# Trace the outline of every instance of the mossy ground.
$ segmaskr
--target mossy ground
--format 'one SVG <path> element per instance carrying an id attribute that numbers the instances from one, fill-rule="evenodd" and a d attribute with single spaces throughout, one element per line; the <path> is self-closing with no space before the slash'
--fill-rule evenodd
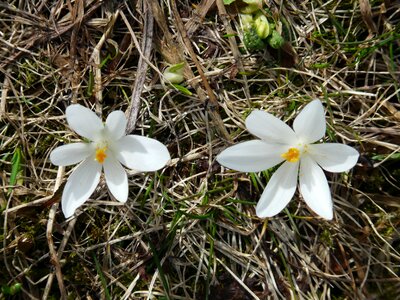
<path id="1" fill-rule="evenodd" d="M 0 184 L 1 226 L 0 298 L 31 299 L 235 299 L 398 299 L 400 290 L 400 196 L 399 147 L 400 5 L 395 1 L 265 1 L 264 6 L 287 41 L 280 51 L 268 47 L 249 53 L 243 45 L 243 33 L 237 15 L 237 2 L 223 7 L 222 0 L 196 1 L 175 0 L 153 1 L 14 1 L 0 4 L 0 87 Z M 253 138 L 246 130 L 244 120 L 253 108 L 263 109 L 290 123 L 303 106 L 318 96 L 326 108 L 327 134 L 324 140 L 345 143 L 357 148 L 361 155 L 356 167 L 346 174 L 327 174 L 334 200 L 335 218 L 326 222 L 309 211 L 298 192 L 285 210 L 275 217 L 263 220 L 256 217 L 254 208 L 273 170 L 255 174 L 246 174 L 222 168 L 214 159 L 228 145 Z M 112 199 L 103 181 L 72 220 L 65 220 L 59 205 L 62 186 L 73 168 L 59 169 L 50 163 L 49 154 L 55 147 L 80 139 L 67 126 L 64 116 L 65 108 L 72 103 L 80 103 L 105 116 L 119 108 L 132 117 L 135 105 L 139 108 L 132 133 L 153 137 L 167 145 L 172 157 L 170 164 L 159 172 L 129 175 L 130 192 L 128 202 L 122 205 Z M 183 89 L 178 90 L 161 80 L 160 75 L 167 65 L 185 62 Z"/>

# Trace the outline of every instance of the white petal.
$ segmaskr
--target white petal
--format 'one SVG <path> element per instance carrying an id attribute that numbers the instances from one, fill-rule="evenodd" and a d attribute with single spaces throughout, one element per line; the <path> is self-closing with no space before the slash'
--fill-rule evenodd
<path id="1" fill-rule="evenodd" d="M 299 163 L 284 162 L 273 175 L 269 181 L 256 207 L 256 213 L 260 218 L 271 217 L 277 214 L 284 208 L 285 208 L 292 198 L 295 192 L 297 184 L 298 171 Z"/>
<path id="2" fill-rule="evenodd" d="M 113 156 L 114 155 L 109 155 L 105 160 L 103 165 L 104 167 L 104 171 L 107 185 L 110 191 L 115 198 L 119 201 L 124 203 L 127 201 L 128 193 L 128 181 L 126 172 L 122 166 Z"/>
<path id="3" fill-rule="evenodd" d="M 91 155 L 94 151 L 92 144 L 88 143 L 73 143 L 71 144 L 63 145 L 53 150 L 50 154 L 50 160 L 54 165 L 61 166 L 67 166 L 75 164 L 85 159 Z"/>
<path id="4" fill-rule="evenodd" d="M 74 104 L 67 107 L 66 111 L 66 115 L 67 121 L 71 129 L 81 136 L 93 141 L 97 139 L 99 134 L 104 127 L 100 118 L 91 110 L 81 105 L 77 104 Z"/>
<path id="5" fill-rule="evenodd" d="M 358 151 L 351 147 L 343 144 L 335 143 L 328 143 L 324 144 L 315 144 L 309 145 L 309 152 L 313 159 L 324 169 L 330 172 L 343 172 L 348 170 L 352 168 L 357 162 L 359 155 Z"/>
<path id="6" fill-rule="evenodd" d="M 106 120 L 106 126 L 108 134 L 115 140 L 117 140 L 124 136 L 126 128 L 127 122 L 125 115 L 122 111 L 113 111 L 113 112 L 109 114 Z"/>
<path id="7" fill-rule="evenodd" d="M 259 172 L 270 168 L 278 164 L 284 160 L 280 155 L 286 151 L 287 151 L 287 146 L 275 145 L 271 145 L 261 140 L 253 140 L 240 143 L 236 145 L 229 147 L 221 152 L 216 159 L 220 164 L 231 169 L 243 172 Z"/>
<path id="8" fill-rule="evenodd" d="M 322 217 L 329 220 L 333 218 L 333 205 L 329 186 L 324 173 L 317 163 L 311 159 L 308 155 L 304 155 L 301 160 L 300 165 L 299 184 L 300 182 L 300 192 L 308 206 L 317 214 Z"/>
<path id="9" fill-rule="evenodd" d="M 170 155 L 167 148 L 163 144 L 156 140 L 151 138 L 135 135 L 126 135 L 116 142 L 115 153 L 117 159 L 123 164 L 129 168 L 139 171 L 155 171 L 165 166 L 170 159 Z"/>
<path id="10" fill-rule="evenodd" d="M 76 209 L 84 203 L 90 196 L 93 193 L 99 182 L 101 170 L 102 166 L 96 161 L 91 157 L 82 162 L 72 173 L 69 178 L 63 192 L 61 201 L 62 205 L 62 209 L 65 216 L 67 218 L 73 215 Z"/>
<path id="11" fill-rule="evenodd" d="M 297 143 L 297 139 L 295 134 L 293 130 L 286 124 L 282 121 L 271 114 L 264 111 L 259 110 L 255 110 L 247 117 L 246 122 L 246 126 L 249 132 L 263 140 L 267 142 L 285 144 L 291 145 Z"/>
<path id="12" fill-rule="evenodd" d="M 302 111 L 298 115 L 295 119 L 293 124 L 293 128 L 299 138 L 306 144 L 315 142 L 322 138 L 325 134 L 326 128 L 326 124 L 324 112 L 324 109 L 320 100 L 319 99 L 315 99 L 304 107 Z"/>

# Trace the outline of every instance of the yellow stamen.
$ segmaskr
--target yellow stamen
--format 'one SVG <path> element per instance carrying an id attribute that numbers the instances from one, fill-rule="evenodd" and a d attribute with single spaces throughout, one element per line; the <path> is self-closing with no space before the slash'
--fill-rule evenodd
<path id="1" fill-rule="evenodd" d="M 287 152 L 282 154 L 281 157 L 290 162 L 297 162 L 299 160 L 300 156 L 300 151 L 296 148 L 290 148 Z"/>
<path id="2" fill-rule="evenodd" d="M 95 156 L 95 160 L 97 160 L 100 164 L 104 164 L 103 163 L 107 156 L 106 152 L 107 148 L 108 147 L 104 147 L 102 148 L 97 148 L 96 151 Z"/>

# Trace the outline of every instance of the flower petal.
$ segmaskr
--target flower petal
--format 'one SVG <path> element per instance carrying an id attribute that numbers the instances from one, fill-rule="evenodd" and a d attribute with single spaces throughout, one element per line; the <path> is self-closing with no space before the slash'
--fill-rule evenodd
<path id="1" fill-rule="evenodd" d="M 50 154 L 50 160 L 54 165 L 61 166 L 67 166 L 75 164 L 87 158 L 93 153 L 94 149 L 92 144 L 88 143 L 73 143 L 71 144 L 63 145 L 53 150 Z"/>
<path id="2" fill-rule="evenodd" d="M 302 142 L 307 144 L 317 141 L 322 138 L 325 134 L 326 128 L 326 124 L 324 112 L 324 109 L 320 100 L 316 99 L 311 102 L 307 104 L 295 119 L 293 124 L 293 128 L 296 134 Z"/>
<path id="3" fill-rule="evenodd" d="M 246 126 L 249 132 L 263 140 L 267 142 L 272 142 L 282 144 L 292 145 L 297 143 L 297 138 L 295 132 L 286 124 L 282 121 L 271 114 L 264 111 L 259 110 L 255 110 L 247 117 L 246 122 Z"/>
<path id="4" fill-rule="evenodd" d="M 107 131 L 110 137 L 116 140 L 120 139 L 125 133 L 127 122 L 125 115 L 122 111 L 113 111 L 113 112 L 109 114 L 106 120 L 106 125 Z"/>
<path id="5" fill-rule="evenodd" d="M 287 146 L 277 145 L 271 145 L 261 140 L 251 140 L 234 145 L 224 150 L 217 156 L 216 160 L 222 165 L 229 168 L 243 172 L 259 172 L 270 168 L 278 164 L 284 160 L 280 155 L 287 150 Z"/>
<path id="6" fill-rule="evenodd" d="M 343 172 L 348 170 L 355 166 L 358 160 L 359 155 L 358 151 L 351 147 L 343 144 L 335 143 L 328 143 L 324 144 L 315 144 L 309 145 L 309 152 L 313 159 L 325 170 L 332 172 Z"/>
<path id="7" fill-rule="evenodd" d="M 324 218 L 330 220 L 333 218 L 333 205 L 329 186 L 324 173 L 322 170 L 312 158 L 306 155 L 302 157 L 300 164 L 300 173 L 299 177 L 300 191 L 304 199 L 307 204 L 315 213 Z"/>
<path id="8" fill-rule="evenodd" d="M 62 195 L 62 201 L 61 199 L 63 213 L 67 219 L 74 214 L 75 210 L 85 202 L 90 196 L 93 193 L 99 182 L 102 165 L 90 157 L 82 162 L 72 173 L 68 179 Z"/>
<path id="9" fill-rule="evenodd" d="M 127 135 L 117 141 L 114 152 L 118 160 L 127 167 L 139 171 L 155 171 L 165 166 L 170 159 L 170 155 L 165 145 L 154 139 L 136 135 Z"/>
<path id="10" fill-rule="evenodd" d="M 113 196 L 119 201 L 124 203 L 127 201 L 128 193 L 128 181 L 126 172 L 122 166 L 113 156 L 114 155 L 109 155 L 103 163 L 106 182 L 109 189 Z"/>
<path id="11" fill-rule="evenodd" d="M 66 115 L 67 121 L 71 129 L 75 131 L 79 135 L 89 139 L 90 140 L 95 141 L 104 127 L 100 118 L 91 110 L 81 105 L 77 104 L 74 104 L 67 107 L 66 111 Z"/>
<path id="12" fill-rule="evenodd" d="M 256 213 L 260 218 L 271 217 L 277 214 L 284 208 L 285 208 L 292 198 L 295 192 L 297 184 L 298 171 L 299 163 L 284 162 L 273 175 L 269 181 L 256 207 Z"/>

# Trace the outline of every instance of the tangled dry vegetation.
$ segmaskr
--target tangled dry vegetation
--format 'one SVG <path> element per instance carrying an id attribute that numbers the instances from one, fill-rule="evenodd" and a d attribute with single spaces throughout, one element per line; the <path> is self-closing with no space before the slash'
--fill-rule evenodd
<path id="1" fill-rule="evenodd" d="M 0 2 L 0 60 L 1 84 L 0 128 L 1 225 L 0 298 L 49 299 L 398 299 L 400 288 L 399 121 L 400 5 L 398 1 L 264 1 L 288 43 L 279 51 L 268 48 L 250 53 L 242 46 L 243 31 L 237 16 L 238 2 L 225 7 L 222 0 L 85 1 L 59 0 L 25 1 Z M 232 143 L 252 139 L 244 126 L 244 119 L 252 109 L 261 108 L 291 123 L 301 107 L 315 97 L 321 98 L 327 110 L 328 129 L 325 141 L 339 141 L 357 148 L 361 155 L 358 165 L 347 174 L 327 174 L 335 204 L 334 221 L 325 221 L 310 212 L 297 192 L 287 209 L 275 217 L 264 220 L 256 218 L 254 207 L 271 173 L 246 174 L 222 168 L 215 160 L 215 155 Z M 80 138 L 67 127 L 64 116 L 65 108 L 72 103 L 80 103 L 105 116 L 117 108 L 127 112 L 132 132 L 156 138 L 168 146 L 173 160 L 162 171 L 149 174 L 129 173 L 130 195 L 127 203 L 122 205 L 112 199 L 103 181 L 73 219 L 67 221 L 60 210 L 59 198 L 71 168 L 57 168 L 49 162 L 49 152 L 56 147 Z M 164 82 L 161 75 L 166 66 L 184 61 L 185 90 L 179 90 Z"/>

